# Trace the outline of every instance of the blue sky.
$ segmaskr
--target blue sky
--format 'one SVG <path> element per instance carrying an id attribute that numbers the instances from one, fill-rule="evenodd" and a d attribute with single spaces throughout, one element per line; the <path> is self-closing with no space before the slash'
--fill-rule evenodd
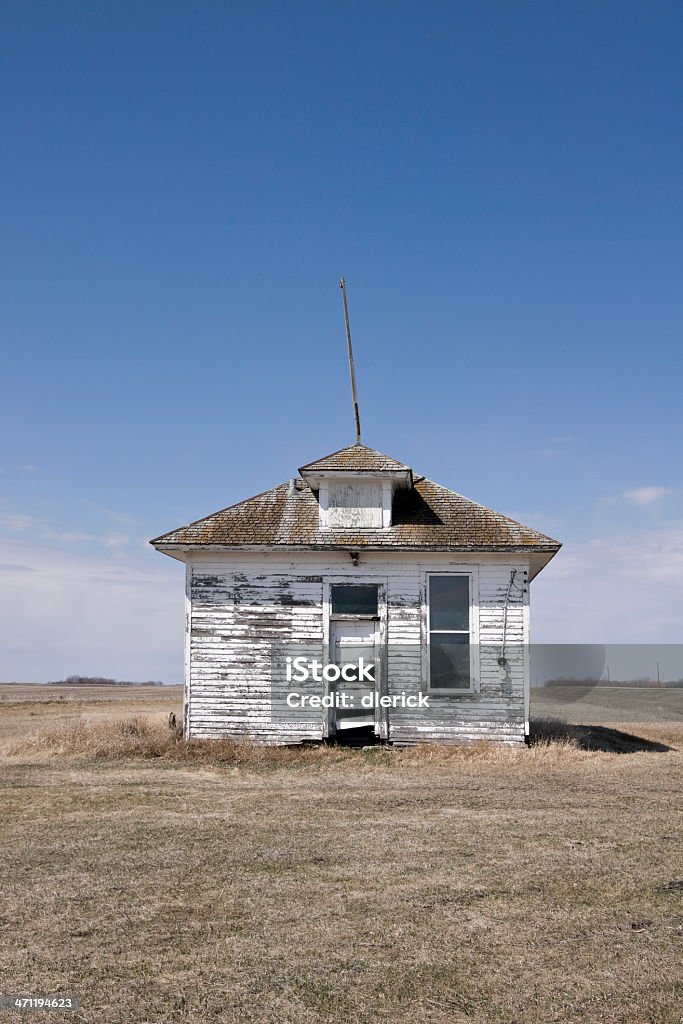
<path id="1" fill-rule="evenodd" d="M 675 3 L 201 3 L 13 3 L 0 4 L 2 42 L 2 446 L 0 466 L 0 600 L 5 625 L 0 678 L 38 680 L 75 672 L 177 680 L 181 673 L 183 568 L 146 547 L 146 539 L 282 481 L 303 463 L 354 440 L 338 279 L 347 276 L 365 442 L 394 455 L 447 486 L 557 536 L 566 547 L 533 586 L 536 641 L 680 642 L 683 599 L 683 491 L 681 487 L 681 140 L 683 11 Z"/>

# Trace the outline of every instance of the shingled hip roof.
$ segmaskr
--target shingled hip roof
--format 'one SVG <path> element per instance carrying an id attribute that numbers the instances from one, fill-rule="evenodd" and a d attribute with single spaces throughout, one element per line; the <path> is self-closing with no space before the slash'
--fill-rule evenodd
<path id="1" fill-rule="evenodd" d="M 190 524 L 155 538 L 150 543 L 160 549 L 214 547 L 252 547 L 318 549 L 506 551 L 526 550 L 554 554 L 561 546 L 559 542 L 423 477 L 417 477 L 411 487 L 397 491 L 393 499 L 392 526 L 380 529 L 320 529 L 317 494 L 305 479 L 297 478 Z M 314 477 L 328 472 L 412 472 L 406 465 L 365 446 L 354 445 L 302 467 L 301 472 L 309 471 Z"/>
<path id="2" fill-rule="evenodd" d="M 363 473 L 372 472 L 380 473 L 395 472 L 411 472 L 410 467 L 376 450 L 360 444 L 356 444 L 339 450 L 329 455 L 300 467 L 299 472 L 304 476 L 328 472 L 359 472 Z"/>

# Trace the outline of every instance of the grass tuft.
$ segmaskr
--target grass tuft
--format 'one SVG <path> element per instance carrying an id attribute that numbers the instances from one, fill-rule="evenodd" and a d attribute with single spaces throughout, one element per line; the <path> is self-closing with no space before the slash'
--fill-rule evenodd
<path id="1" fill-rule="evenodd" d="M 180 730 L 139 715 L 122 719 L 99 722 L 79 720 L 46 728 L 15 742 L 9 749 L 11 756 L 33 755 L 101 761 L 117 761 L 131 759 L 156 759 L 206 765 L 232 765 L 256 768 L 321 766 L 336 763 L 358 763 L 437 766 L 460 762 L 494 764 L 527 761 L 580 760 L 598 753 L 625 753 L 648 748 L 648 741 L 600 728 L 595 733 L 559 722 L 544 720 L 534 723 L 529 747 L 480 742 L 462 745 L 427 743 L 401 749 L 380 746 L 360 750 L 325 744 L 286 746 L 268 746 L 229 739 L 203 740 L 184 740 Z"/>
<path id="2" fill-rule="evenodd" d="M 160 759 L 203 764 L 224 764 L 260 767 L 265 766 L 306 765 L 343 759 L 349 752 L 340 748 L 320 745 L 312 746 L 270 747 L 228 739 L 208 740 L 184 740 L 179 731 L 149 720 L 141 715 L 119 720 L 93 723 L 81 720 L 44 729 L 13 744 L 8 751 L 10 755 L 40 754 L 61 757 L 75 757 L 90 760 Z"/>

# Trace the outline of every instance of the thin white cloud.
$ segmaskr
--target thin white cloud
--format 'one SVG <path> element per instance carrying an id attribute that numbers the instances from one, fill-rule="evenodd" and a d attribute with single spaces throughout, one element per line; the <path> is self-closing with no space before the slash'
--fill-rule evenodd
<path id="1" fill-rule="evenodd" d="M 60 678 L 69 674 L 99 674 L 132 680 L 151 679 L 178 682 L 182 680 L 184 593 L 182 568 L 150 551 L 131 561 L 112 560 L 117 552 L 87 555 L 45 545 L 35 546 L 18 537 L 0 541 L 0 617 L 3 623 L 3 643 L 0 649 L 0 680 L 41 681 Z"/>
<path id="2" fill-rule="evenodd" d="M 0 516 L 0 528 L 4 529 L 11 533 L 22 533 L 31 528 L 36 526 L 40 523 L 39 519 L 31 515 L 16 513 L 12 514 L 8 513 Z"/>
<path id="3" fill-rule="evenodd" d="M 640 506 L 647 506 L 656 502 L 664 496 L 671 493 L 671 489 L 661 486 L 646 486 L 626 491 L 623 496 L 629 501 Z"/>
<path id="4" fill-rule="evenodd" d="M 102 542 L 106 548 L 120 548 L 128 545 L 130 541 L 128 535 L 114 531 L 110 531 L 103 537 Z"/>
<path id="5" fill-rule="evenodd" d="M 95 535 L 83 532 L 73 531 L 46 530 L 41 533 L 41 540 L 55 541 L 68 544 L 88 543 L 98 540 Z"/>
<path id="6" fill-rule="evenodd" d="M 533 638 L 536 643 L 683 643 L 683 522 L 670 524 L 660 529 L 631 531 L 574 544 L 569 541 L 531 586 Z"/>
<path id="7" fill-rule="evenodd" d="M 46 529 L 39 532 L 38 537 L 41 542 L 45 541 L 71 545 L 84 544 L 97 544 L 111 550 L 120 550 L 130 545 L 130 537 L 126 534 L 110 531 L 102 535 L 77 531 L 65 531 L 50 529 Z"/>
<path id="8" fill-rule="evenodd" d="M 111 509 L 89 499 L 81 499 L 81 504 L 87 508 L 96 510 L 99 519 L 103 515 L 118 525 L 130 528 L 140 523 L 139 518 L 128 513 L 123 513 L 118 510 Z"/>

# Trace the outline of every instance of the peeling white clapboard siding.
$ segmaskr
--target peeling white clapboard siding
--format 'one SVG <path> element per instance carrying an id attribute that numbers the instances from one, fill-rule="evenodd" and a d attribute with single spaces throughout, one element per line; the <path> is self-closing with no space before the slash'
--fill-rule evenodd
<path id="1" fill-rule="evenodd" d="M 345 552 L 302 552 L 295 558 L 280 553 L 239 552 L 201 552 L 194 556 L 187 572 L 185 724 L 191 737 L 237 736 L 265 743 L 286 743 L 323 738 L 323 713 L 317 710 L 303 723 L 299 713 L 272 718 L 271 699 L 273 684 L 282 692 L 285 682 L 272 679 L 272 644 L 280 641 L 303 645 L 325 657 L 324 584 L 329 579 L 375 578 L 386 586 L 387 604 L 386 624 L 388 693 L 419 693 L 423 687 L 424 661 L 419 648 L 425 642 L 424 599 L 426 572 L 470 572 L 475 582 L 473 616 L 477 639 L 476 692 L 449 696 L 431 695 L 429 709 L 388 709 L 388 732 L 391 742 L 411 743 L 429 740 L 473 742 L 485 738 L 507 743 L 522 742 L 528 710 L 528 666 L 522 645 L 528 642 L 528 613 L 523 594 L 514 588 L 509 595 L 505 633 L 506 653 L 509 663 L 505 681 L 501 681 L 497 658 L 503 642 L 504 606 L 512 570 L 517 570 L 519 583 L 529 563 L 523 555 L 363 552 L 356 568 Z M 319 684 L 311 683 L 310 693 L 319 693 Z"/>

